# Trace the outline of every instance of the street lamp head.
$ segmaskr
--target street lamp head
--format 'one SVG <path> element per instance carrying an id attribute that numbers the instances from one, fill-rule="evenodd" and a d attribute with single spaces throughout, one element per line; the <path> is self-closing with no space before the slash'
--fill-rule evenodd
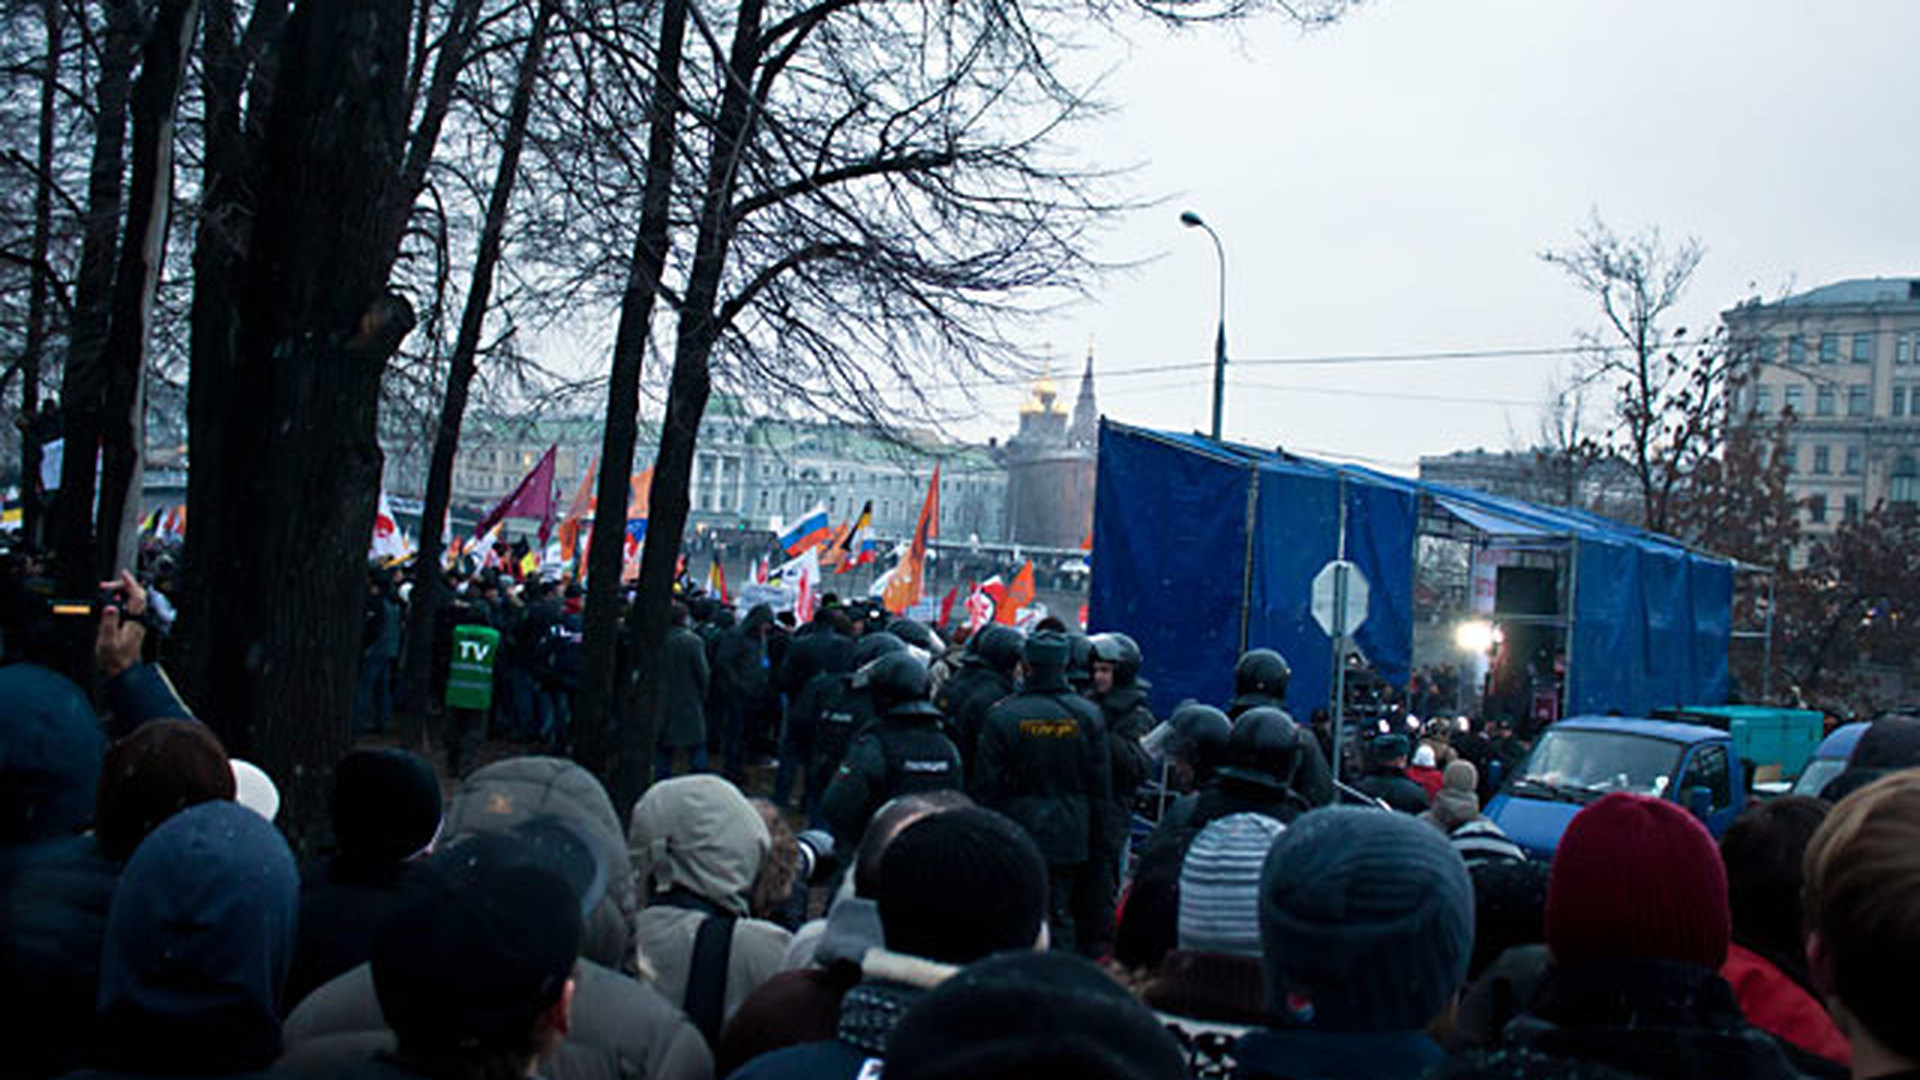
<path id="1" fill-rule="evenodd" d="M 1179 219 L 1184 226 L 1192 228 L 1195 227 L 1204 227 L 1205 223 L 1199 214 L 1190 210 L 1181 212 Z"/>

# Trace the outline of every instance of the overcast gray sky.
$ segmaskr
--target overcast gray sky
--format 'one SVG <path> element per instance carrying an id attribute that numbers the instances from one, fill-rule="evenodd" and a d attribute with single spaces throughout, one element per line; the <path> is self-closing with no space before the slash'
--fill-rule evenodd
<path id="1" fill-rule="evenodd" d="M 1136 33 L 1105 89 L 1117 112 L 1081 135 L 1083 151 L 1101 165 L 1139 164 L 1132 190 L 1166 204 L 1115 223 L 1104 253 L 1112 259 L 1154 259 L 1044 327 L 1070 400 L 1089 340 L 1095 345 L 1101 410 L 1124 421 L 1192 431 L 1209 423 L 1209 371 L 1129 376 L 1136 369 L 1210 361 L 1216 306 L 1215 254 L 1204 235 L 1179 226 L 1178 211 L 1193 208 L 1217 228 L 1227 246 L 1230 355 L 1251 360 L 1567 345 L 1596 318 L 1584 298 L 1536 256 L 1543 247 L 1568 243 L 1594 207 L 1622 231 L 1650 224 L 1704 241 L 1708 254 L 1685 305 L 1688 324 L 1703 328 L 1740 297 L 1859 276 L 1920 274 L 1919 4 L 1910 0 L 1370 0 L 1334 27 L 1305 35 L 1275 20 L 1230 32 Z M 1252 443 L 1359 457 L 1408 472 L 1419 455 L 1477 446 L 1500 448 L 1532 432 L 1559 358 L 1229 368 L 1226 435 Z M 1012 386 L 983 393 L 986 415 L 961 435 L 1006 435 L 1021 392 Z"/>

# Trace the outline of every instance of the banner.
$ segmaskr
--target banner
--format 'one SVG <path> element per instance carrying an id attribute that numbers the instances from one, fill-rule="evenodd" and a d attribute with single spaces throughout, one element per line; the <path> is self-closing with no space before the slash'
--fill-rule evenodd
<path id="1" fill-rule="evenodd" d="M 537 519 L 541 522 L 538 534 L 542 547 L 546 544 L 554 524 L 557 508 L 553 490 L 557 449 L 557 445 L 550 447 L 533 468 L 507 497 L 477 524 L 475 534 L 484 534 L 508 517 Z"/>
<path id="2" fill-rule="evenodd" d="M 927 549 L 929 543 L 936 538 L 938 529 L 940 467 L 936 463 L 908 551 L 894 569 L 890 578 L 883 603 L 886 608 L 895 614 L 902 614 L 922 600 Z"/>

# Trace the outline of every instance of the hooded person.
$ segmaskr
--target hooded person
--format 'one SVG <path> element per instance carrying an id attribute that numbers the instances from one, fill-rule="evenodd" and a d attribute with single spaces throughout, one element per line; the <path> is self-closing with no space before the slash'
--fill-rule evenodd
<path id="1" fill-rule="evenodd" d="M 1819 794 L 1830 803 L 1836 803 L 1848 795 L 1894 771 L 1920 766 L 1920 718 L 1894 714 L 1874 720 L 1862 734 L 1848 758 L 1846 769 L 1827 783 Z"/>
<path id="2" fill-rule="evenodd" d="M 973 963 L 916 1002 L 895 1027 L 888 1041 L 884 1074 L 887 1080 L 1186 1080 L 1186 1062 L 1174 1037 L 1110 975 L 1085 959 L 1056 952 L 1008 952 Z"/>
<path id="3" fill-rule="evenodd" d="M 1431 827 L 1405 816 L 1356 807 L 1326 807 L 1301 816 L 1272 847 L 1264 866 L 1259 900 L 1267 1004 L 1283 1025 L 1251 1032 L 1236 1047 L 1239 1076 L 1253 1078 L 1296 1077 L 1394 1079 L 1421 1077 L 1445 1059 L 1428 1030 L 1446 1025 L 1466 973 L 1473 932 L 1472 887 L 1463 861 Z"/>
<path id="4" fill-rule="evenodd" d="M 23 1077 L 46 1077 L 72 1069 L 90 1044 L 102 940 L 118 871 L 93 837 L 82 834 L 94 817 L 106 743 L 89 702 L 76 684 L 51 670 L 20 662 L 0 669 L 0 1002 L 0 1036 L 10 1048 L 9 1070 Z"/>
<path id="5" fill-rule="evenodd" d="M 143 840 L 127 863 L 111 908 L 102 955 L 97 1017 L 100 1033 L 81 1077 L 130 1076 L 205 1077 L 254 1075 L 266 1071 L 281 1053 L 281 996 L 292 955 L 297 918 L 298 873 L 286 842 L 268 822 L 232 801 L 215 800 L 189 808 L 168 819 Z"/>
<path id="6" fill-rule="evenodd" d="M 633 810 L 629 836 L 634 868 L 645 899 L 635 923 L 638 957 L 651 982 L 667 1000 L 683 1010 L 713 1046 L 723 1024 L 753 990 L 780 971 L 792 933 L 775 923 L 750 917 L 749 894 L 772 847 L 766 824 L 738 788 L 716 775 L 695 775 L 654 783 Z"/>
<path id="7" fill-rule="evenodd" d="M 1495 823 L 1480 812 L 1477 790 L 1479 781 L 1477 768 L 1462 758 L 1448 764 L 1443 774 L 1442 786 L 1434 793 L 1431 807 L 1419 816 L 1442 831 L 1460 853 L 1470 869 L 1489 862 L 1525 860 L 1524 852 Z"/>
<path id="8" fill-rule="evenodd" d="M 768 669 L 767 641 L 774 621 L 771 608 L 763 603 L 753 605 L 739 625 L 723 628 L 715 642 L 709 694 L 710 714 L 723 747 L 724 770 L 727 776 L 738 781 L 744 772 L 749 717 L 757 711 L 767 691 Z"/>
<path id="9" fill-rule="evenodd" d="M 591 772 L 566 759 L 543 756 L 525 756 L 500 760 L 470 774 L 447 808 L 441 839 L 447 844 L 471 835 L 506 831 L 535 816 L 551 815 L 566 820 L 594 846 L 596 856 L 607 866 L 624 865 L 628 855 L 624 830 L 605 788 Z M 632 971 L 633 914 L 637 906 L 634 884 L 627 874 L 610 875 L 605 893 L 587 921 L 581 955 L 609 969 Z"/>
<path id="10" fill-rule="evenodd" d="M 926 816 L 908 825 L 887 848 L 880 871 L 878 908 L 887 947 L 867 950 L 860 963 L 860 981 L 842 996 L 834 1038 L 779 1050 L 754 1060 L 733 1075 L 748 1080 L 801 1076 L 853 1080 L 880 1066 L 891 1031 L 914 1003 L 965 965 L 995 953 L 1035 949 L 1044 939 L 1047 896 L 1046 867 L 1035 845 L 1017 825 L 990 810 L 967 808 Z"/>
<path id="11" fill-rule="evenodd" d="M 122 863 L 157 826 L 183 809 L 215 799 L 235 800 L 236 774 L 220 742 L 205 725 L 193 720 L 165 719 L 148 721 L 109 746 L 103 760 L 93 828 L 103 854 Z"/>
<path id="12" fill-rule="evenodd" d="M 1202 829 L 1188 849 L 1179 880 L 1178 948 L 1166 957 L 1155 980 L 1143 989 L 1142 999 L 1162 1015 L 1183 1045 L 1196 1074 L 1216 1075 L 1230 1070 L 1232 1043 L 1268 1017 L 1258 913 L 1262 873 L 1267 854 L 1286 826 L 1264 815 L 1244 813 L 1218 819 Z"/>
<path id="13" fill-rule="evenodd" d="M 1694 817 L 1672 803 L 1645 796 L 1614 792 L 1585 807 L 1569 822 L 1552 863 L 1545 917 L 1546 939 L 1555 964 L 1530 1010 L 1506 1026 L 1504 1044 L 1559 1058 L 1596 1062 L 1655 1080 L 1715 1080 L 1722 1077 L 1787 1078 L 1801 1075 L 1776 1040 L 1749 1024 L 1719 970 L 1726 960 L 1730 934 L 1727 877 L 1712 837 Z"/>
<path id="14" fill-rule="evenodd" d="M 425 857 L 439 836 L 443 820 L 443 801 L 438 779 L 428 762 L 400 748 L 353 750 L 336 766 L 330 798 L 330 813 L 336 845 L 335 855 L 310 863 L 303 873 L 301 918 L 293 972 L 288 984 L 288 1002 L 295 1005 L 314 989 L 371 958 L 374 938 L 389 916 L 406 904 L 432 874 Z"/>
<path id="15" fill-rule="evenodd" d="M 425 943 L 443 928 L 421 928 L 415 916 L 402 917 L 414 904 L 449 891 L 457 897 L 485 892 L 499 876 L 533 868 L 552 874 L 569 887 L 582 927 L 590 921 L 614 883 L 624 877 L 625 860 L 605 861 L 598 841 L 571 818 L 546 814 L 529 816 L 504 829 L 481 832 L 449 842 L 434 853 L 431 874 L 375 938 L 374 962 L 361 964 L 317 989 L 293 1011 L 285 1026 L 288 1052 L 276 1069 L 299 1080 L 325 1080 L 365 1068 L 401 1045 L 398 1030 L 408 1019 L 395 1013 L 393 980 L 376 971 L 384 948 L 390 977 L 397 950 Z M 685 1018 L 650 986 L 581 956 L 570 966 L 573 988 L 565 1031 L 542 1068 L 547 1080 L 711 1080 L 713 1063 L 705 1043 Z M 425 1008 L 437 1008 L 443 1025 L 471 1022 L 455 1004 L 491 992 L 506 973 L 473 957 L 447 965 L 416 952 L 404 952 L 415 988 L 410 999 Z M 442 956 L 459 952 L 441 941 Z M 505 917 L 496 908 L 482 921 Z M 429 1044 L 425 1058 L 440 1057 Z M 527 1052 L 524 1045 L 499 1049 Z"/>

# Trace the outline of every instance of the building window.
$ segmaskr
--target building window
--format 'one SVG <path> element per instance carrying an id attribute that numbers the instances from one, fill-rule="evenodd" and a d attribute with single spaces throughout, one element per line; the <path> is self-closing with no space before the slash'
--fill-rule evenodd
<path id="1" fill-rule="evenodd" d="M 1789 335 L 1787 361 L 1789 365 L 1804 365 L 1807 360 L 1806 344 L 1804 338 L 1798 334 Z"/>
<path id="2" fill-rule="evenodd" d="M 1762 416 L 1770 413 L 1772 409 L 1772 388 L 1768 386 L 1757 386 L 1754 391 L 1754 412 Z"/>
<path id="3" fill-rule="evenodd" d="M 1843 521 L 1849 523 L 1857 522 L 1860 518 L 1861 504 L 1861 496 L 1854 494 L 1844 495 L 1843 508 Z"/>
<path id="4" fill-rule="evenodd" d="M 1864 460 L 1863 447 L 1857 444 L 1847 446 L 1845 450 L 1844 473 L 1851 476 L 1858 476 L 1862 474 Z"/>
<path id="5" fill-rule="evenodd" d="M 1820 338 L 1819 351 L 1819 360 L 1821 364 L 1830 364 L 1837 363 L 1839 358 L 1839 335 L 1835 333 L 1823 333 Z"/>
<path id="6" fill-rule="evenodd" d="M 1809 513 L 1809 519 L 1812 523 L 1819 524 L 1825 523 L 1827 514 L 1827 498 L 1825 494 L 1816 494 L 1809 497 L 1807 501 Z"/>
<path id="7" fill-rule="evenodd" d="M 1789 443 L 1784 447 L 1785 465 L 1785 470 L 1788 475 L 1792 475 L 1798 470 L 1799 452 L 1799 445 L 1795 443 Z"/>
<path id="8" fill-rule="evenodd" d="M 1757 348 L 1758 362 L 1770 365 L 1776 362 L 1777 356 L 1777 340 L 1769 335 L 1762 335 L 1759 340 Z"/>
<path id="9" fill-rule="evenodd" d="M 1869 388 L 1862 385 L 1857 385 L 1848 387 L 1847 400 L 1847 415 L 1851 417 L 1863 417 L 1869 415 L 1870 411 L 1869 400 Z"/>
<path id="10" fill-rule="evenodd" d="M 1874 359 L 1874 335 L 1870 333 L 1855 333 L 1852 339 L 1851 358 L 1854 363 L 1861 364 L 1871 363 Z"/>
<path id="11" fill-rule="evenodd" d="M 1901 417 L 1906 415 L 1907 394 L 1907 388 L 1903 386 L 1895 386 L 1892 390 L 1891 415 L 1895 417 Z"/>
<path id="12" fill-rule="evenodd" d="M 1912 362 L 1912 355 L 1913 335 L 1906 333 L 1896 334 L 1896 347 L 1895 364 L 1904 365 Z"/>
<path id="13" fill-rule="evenodd" d="M 1837 393 L 1833 386 L 1819 386 L 1816 390 L 1816 415 L 1823 417 L 1835 416 Z"/>
<path id="14" fill-rule="evenodd" d="M 1799 385 L 1791 385 L 1784 388 L 1784 408 L 1800 415 L 1803 411 L 1804 388 Z"/>
<path id="15" fill-rule="evenodd" d="M 1889 492 L 1889 500 L 1896 504 L 1912 504 L 1920 500 L 1920 465 L 1912 454 L 1903 454 L 1896 462 L 1892 471 Z"/>
<path id="16" fill-rule="evenodd" d="M 770 492 L 764 489 L 759 492 L 758 506 L 760 511 L 764 512 L 770 509 Z"/>
<path id="17" fill-rule="evenodd" d="M 1830 447 L 1825 444 L 1815 444 L 1812 471 L 1815 475 L 1825 475 L 1830 474 Z"/>

